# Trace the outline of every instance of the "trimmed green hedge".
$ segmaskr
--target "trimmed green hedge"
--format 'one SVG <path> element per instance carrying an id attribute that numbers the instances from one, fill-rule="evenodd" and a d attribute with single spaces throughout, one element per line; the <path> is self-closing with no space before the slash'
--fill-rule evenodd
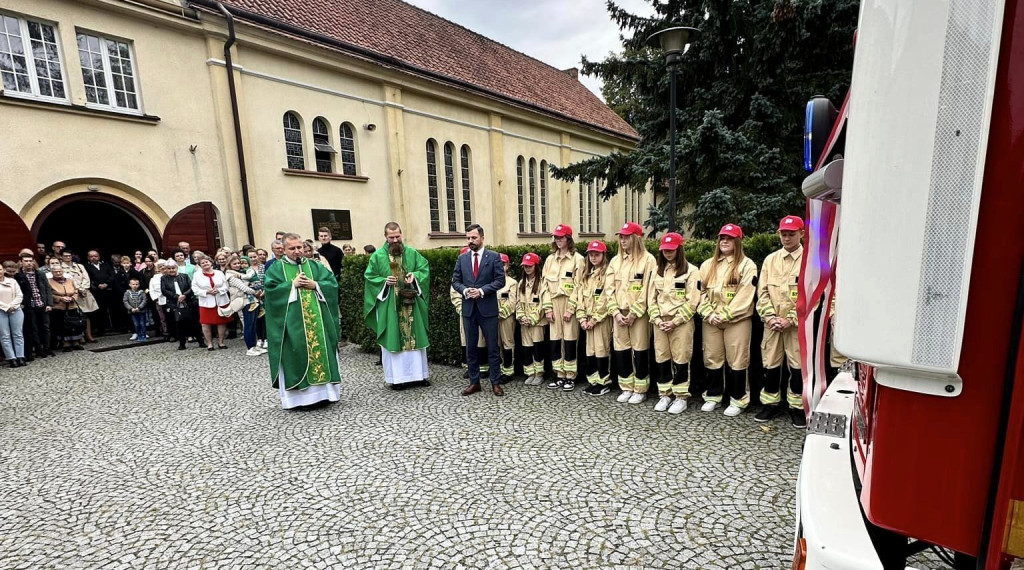
<path id="1" fill-rule="evenodd" d="M 431 295 L 429 313 L 430 318 L 428 355 L 430 360 L 441 364 L 458 365 L 462 360 L 458 320 L 449 298 L 449 293 L 454 266 L 459 253 L 459 248 L 444 248 L 419 251 L 430 263 L 431 277 L 430 281 Z M 364 284 L 363 276 L 368 260 L 368 255 L 349 255 L 344 258 L 342 277 L 339 284 L 341 293 L 340 307 L 343 336 L 360 345 L 365 352 L 376 352 L 380 350 L 372 333 L 365 327 L 362 316 Z M 767 255 L 782 246 L 775 234 L 756 234 L 744 239 L 744 253 L 760 266 Z M 533 251 L 545 259 L 550 252 L 550 244 L 520 246 L 488 246 L 491 250 L 507 254 L 511 261 L 510 274 L 518 279 L 523 275 L 519 263 L 525 253 Z M 686 241 L 684 248 L 688 261 L 698 266 L 713 253 L 715 244 L 712 240 L 691 239 Z M 614 240 L 607 243 L 609 258 L 617 253 L 618 242 Z M 646 240 L 647 249 L 657 256 L 658 240 Z M 584 254 L 588 242 L 577 242 L 577 249 Z"/>

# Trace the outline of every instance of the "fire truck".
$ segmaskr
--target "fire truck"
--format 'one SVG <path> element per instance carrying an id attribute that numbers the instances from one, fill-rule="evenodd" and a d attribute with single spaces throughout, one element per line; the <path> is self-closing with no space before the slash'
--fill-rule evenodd
<path id="1" fill-rule="evenodd" d="M 834 346 L 851 361 L 819 394 L 805 377 L 805 397 L 809 419 L 798 480 L 794 570 L 902 570 L 927 557 L 927 567 L 984 570 L 1024 569 L 1024 297 L 1024 0 L 862 0 L 850 90 L 840 110 L 821 97 L 808 102 L 805 147 L 810 174 L 802 187 L 809 201 L 808 241 L 802 278 L 834 285 L 835 318 L 815 320 L 808 308 L 800 325 L 813 359 L 822 360 L 824 329 L 832 328 Z M 801 301 L 828 312 L 832 294 L 810 300 L 809 285 L 801 288 Z"/>

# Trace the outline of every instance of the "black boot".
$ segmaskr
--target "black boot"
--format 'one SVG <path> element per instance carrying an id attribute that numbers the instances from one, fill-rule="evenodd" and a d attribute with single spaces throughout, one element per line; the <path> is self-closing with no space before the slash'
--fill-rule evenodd
<path id="1" fill-rule="evenodd" d="M 780 398 L 781 367 L 764 369 L 763 391 L 769 394 L 777 394 Z M 762 408 L 754 418 L 755 422 L 762 423 L 770 421 L 781 413 L 783 409 L 780 401 L 775 403 L 764 404 Z"/>

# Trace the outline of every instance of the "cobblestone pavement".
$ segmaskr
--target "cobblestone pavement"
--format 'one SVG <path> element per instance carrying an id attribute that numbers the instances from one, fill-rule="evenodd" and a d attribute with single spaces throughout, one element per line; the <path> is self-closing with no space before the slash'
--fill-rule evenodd
<path id="1" fill-rule="evenodd" d="M 283 411 L 269 383 L 266 357 L 246 358 L 238 340 L 229 351 L 176 351 L 173 343 L 100 353 L 78 352 L 0 373 L 0 568 L 176 568 L 562 568 L 788 568 L 801 434 L 779 418 L 763 430 L 748 413 L 735 420 L 691 409 L 678 416 L 654 413 L 652 401 L 636 406 L 615 403 L 612 395 L 597 398 L 511 383 L 503 399 L 486 392 L 463 398 L 460 370 L 432 365 L 432 387 L 395 392 L 385 389 L 375 356 L 342 349 L 343 402 L 312 411 Z"/>

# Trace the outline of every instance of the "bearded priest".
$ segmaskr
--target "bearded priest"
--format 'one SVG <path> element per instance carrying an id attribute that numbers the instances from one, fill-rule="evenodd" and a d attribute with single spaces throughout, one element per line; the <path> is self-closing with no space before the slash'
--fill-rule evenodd
<path id="1" fill-rule="evenodd" d="M 371 255 L 365 272 L 364 307 L 364 323 L 375 335 L 380 346 L 386 383 L 390 388 L 399 390 L 409 386 L 429 386 L 426 350 L 428 345 L 429 267 L 427 260 L 417 251 L 403 244 L 401 227 L 395 222 L 389 222 L 385 227 L 386 244 Z"/>
<path id="2" fill-rule="evenodd" d="M 322 264 L 303 256 L 304 243 L 300 235 L 287 233 L 282 237 L 285 255 L 267 269 L 265 275 L 265 304 L 269 359 L 273 387 L 279 390 L 282 407 L 288 409 L 338 401 L 340 378 L 337 349 L 339 336 L 338 284 L 332 272 Z"/>

